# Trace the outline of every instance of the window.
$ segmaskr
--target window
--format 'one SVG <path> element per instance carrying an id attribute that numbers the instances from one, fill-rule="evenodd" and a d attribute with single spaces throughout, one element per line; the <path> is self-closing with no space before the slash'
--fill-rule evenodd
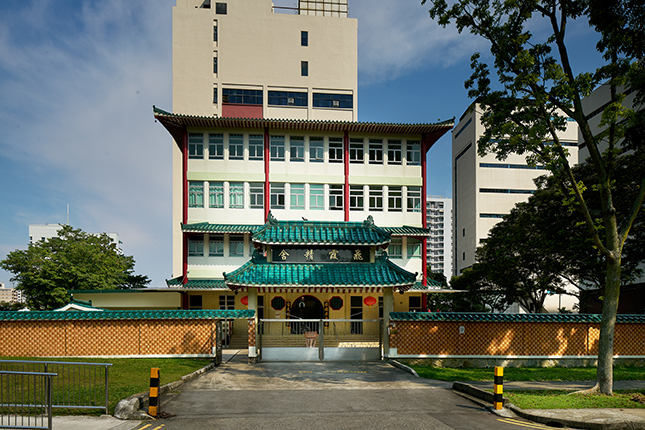
<path id="1" fill-rule="evenodd" d="M 306 92 L 297 92 L 275 91 L 268 91 L 268 105 L 287 106 L 308 106 L 308 97 Z"/>
<path id="2" fill-rule="evenodd" d="M 419 141 L 407 141 L 407 165 L 421 165 L 421 146 Z"/>
<path id="3" fill-rule="evenodd" d="M 235 308 L 235 296 L 233 295 L 224 295 L 224 294 L 219 296 L 219 302 L 220 310 L 234 310 Z"/>
<path id="4" fill-rule="evenodd" d="M 224 187 L 223 182 L 209 182 L 209 208 L 224 208 Z"/>
<path id="5" fill-rule="evenodd" d="M 216 87 L 214 87 L 213 92 L 213 102 L 214 104 L 218 104 L 218 88 Z"/>
<path id="6" fill-rule="evenodd" d="M 324 142 L 322 137 L 309 137 L 309 162 L 324 162 Z"/>
<path id="7" fill-rule="evenodd" d="M 270 136 L 270 161 L 285 161 L 285 140 L 284 136 Z"/>
<path id="8" fill-rule="evenodd" d="M 421 187 L 408 187 L 407 194 L 407 212 L 421 212 Z"/>
<path id="9" fill-rule="evenodd" d="M 350 159 L 350 163 L 355 163 L 364 164 L 364 146 L 363 139 L 351 138 L 350 141 L 349 155 Z"/>
<path id="10" fill-rule="evenodd" d="M 203 135 L 200 133 L 189 133 L 189 143 L 188 147 L 189 153 L 189 159 L 203 159 Z"/>
<path id="11" fill-rule="evenodd" d="M 410 296 L 409 299 L 409 312 L 421 312 L 422 308 L 422 303 L 421 296 Z"/>
<path id="12" fill-rule="evenodd" d="M 383 147 L 381 139 L 369 139 L 369 164 L 383 164 Z"/>
<path id="13" fill-rule="evenodd" d="M 261 105 L 263 104 L 262 90 L 253 90 L 231 89 L 223 89 L 223 98 L 222 103 L 242 104 Z"/>
<path id="14" fill-rule="evenodd" d="M 270 205 L 271 209 L 285 209 L 285 187 L 284 183 L 271 183 L 270 186 Z"/>
<path id="15" fill-rule="evenodd" d="M 329 210 L 344 210 L 343 199 L 343 185 L 329 185 Z"/>
<path id="16" fill-rule="evenodd" d="M 244 208 L 244 183 L 229 183 L 229 208 Z"/>
<path id="17" fill-rule="evenodd" d="M 244 236 L 235 236 L 231 235 L 229 238 L 229 256 L 244 256 Z"/>
<path id="18" fill-rule="evenodd" d="M 343 163 L 343 138 L 329 138 L 329 163 Z"/>
<path id="19" fill-rule="evenodd" d="M 189 295 L 189 309 L 193 310 L 198 309 L 196 310 L 202 309 L 202 295 Z"/>
<path id="20" fill-rule="evenodd" d="M 209 159 L 224 159 L 224 145 L 223 134 L 209 134 Z"/>
<path id="21" fill-rule="evenodd" d="M 204 186 L 203 182 L 189 181 L 189 207 L 195 208 L 199 208 L 204 206 Z"/>
<path id="22" fill-rule="evenodd" d="M 249 160 L 263 160 L 264 139 L 263 135 L 249 135 Z"/>
<path id="23" fill-rule="evenodd" d="M 388 140 L 388 164 L 393 164 L 398 165 L 402 164 L 402 146 L 400 140 Z"/>
<path id="24" fill-rule="evenodd" d="M 400 238 L 393 238 L 391 242 L 388 247 L 388 255 L 393 258 L 402 258 L 402 243 Z"/>
<path id="25" fill-rule="evenodd" d="M 320 184 L 310 184 L 310 202 L 309 206 L 310 210 L 324 210 L 324 185 Z"/>
<path id="26" fill-rule="evenodd" d="M 216 14 L 222 14 L 226 15 L 227 13 L 227 3 L 216 3 L 216 8 L 215 6 Z"/>
<path id="27" fill-rule="evenodd" d="M 391 212 L 402 212 L 402 187 L 396 187 L 390 186 L 388 190 L 388 210 Z"/>
<path id="28" fill-rule="evenodd" d="M 213 73 L 216 74 L 218 73 L 218 60 L 217 56 L 214 56 L 213 59 Z"/>
<path id="29" fill-rule="evenodd" d="M 414 257 L 418 257 L 422 254 L 420 252 L 421 248 L 421 244 L 420 241 L 416 239 L 408 238 L 407 243 L 407 257 L 410 258 Z"/>
<path id="30" fill-rule="evenodd" d="M 215 21 L 213 25 L 213 41 L 216 42 L 218 41 L 218 28 L 217 21 Z"/>
<path id="31" fill-rule="evenodd" d="M 290 209 L 300 209 L 305 210 L 305 189 L 304 184 L 291 184 L 290 189 Z"/>
<path id="32" fill-rule="evenodd" d="M 249 183 L 250 199 L 250 208 L 255 209 L 264 209 L 264 183 Z"/>
<path id="33" fill-rule="evenodd" d="M 308 61 L 301 61 L 301 76 L 308 76 Z"/>
<path id="34" fill-rule="evenodd" d="M 308 46 L 308 31 L 301 31 L 301 46 Z"/>
<path id="35" fill-rule="evenodd" d="M 350 185 L 350 210 L 360 210 L 360 211 L 364 210 L 364 193 L 362 185 Z"/>
<path id="36" fill-rule="evenodd" d="M 345 94 L 335 94 L 317 93 L 313 93 L 313 107 L 342 108 L 353 109 L 353 96 Z"/>
<path id="37" fill-rule="evenodd" d="M 383 190 L 381 186 L 369 186 L 369 209 L 372 211 L 383 211 Z"/>
<path id="38" fill-rule="evenodd" d="M 239 134 L 229 134 L 229 160 L 244 160 L 244 144 L 243 135 Z"/>
<path id="39" fill-rule="evenodd" d="M 188 255 L 191 256 L 203 256 L 203 240 L 201 239 L 189 239 L 188 242 Z"/>
<path id="40" fill-rule="evenodd" d="M 213 257 L 220 256 L 224 256 L 224 240 L 223 236 L 219 236 L 211 235 L 209 238 L 209 256 Z"/>
<path id="41" fill-rule="evenodd" d="M 292 136 L 290 139 L 290 162 L 304 162 L 304 137 L 300 136 Z"/>

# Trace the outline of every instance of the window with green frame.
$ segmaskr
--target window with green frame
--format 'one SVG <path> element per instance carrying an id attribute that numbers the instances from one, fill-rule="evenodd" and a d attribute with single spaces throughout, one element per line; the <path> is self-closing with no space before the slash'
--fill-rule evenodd
<path id="1" fill-rule="evenodd" d="M 300 209 L 305 210 L 305 188 L 304 184 L 290 184 L 290 209 Z"/>
<path id="2" fill-rule="evenodd" d="M 203 246 L 204 244 L 203 239 L 189 239 L 188 242 L 188 255 L 191 256 L 197 256 L 201 257 L 204 255 Z"/>
<path id="3" fill-rule="evenodd" d="M 223 182 L 209 182 L 209 208 L 224 208 L 224 186 Z"/>
<path id="4" fill-rule="evenodd" d="M 204 207 L 204 186 L 203 182 L 191 181 L 189 183 L 189 207 L 195 208 Z"/>
<path id="5" fill-rule="evenodd" d="M 224 256 L 224 240 L 223 236 L 219 235 L 209 235 L 209 256 Z"/>
<path id="6" fill-rule="evenodd" d="M 409 238 L 407 240 L 407 256 L 408 258 L 419 257 L 421 256 L 421 243 L 422 242 L 417 239 Z"/>
<path id="7" fill-rule="evenodd" d="M 237 183 L 231 182 L 229 185 L 229 208 L 244 208 L 244 183 Z"/>
<path id="8" fill-rule="evenodd" d="M 310 184 L 309 189 L 310 187 L 309 193 L 310 197 L 309 208 L 311 210 L 324 210 L 324 184 Z"/>

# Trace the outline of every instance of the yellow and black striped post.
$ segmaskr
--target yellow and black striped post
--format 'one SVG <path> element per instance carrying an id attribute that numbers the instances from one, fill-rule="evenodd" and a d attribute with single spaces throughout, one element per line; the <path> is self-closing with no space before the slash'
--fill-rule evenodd
<path id="1" fill-rule="evenodd" d="M 499 366 L 496 366 L 494 372 L 494 409 L 499 410 L 503 409 L 503 367 Z"/>
<path id="2" fill-rule="evenodd" d="M 150 416 L 156 417 L 157 415 L 159 403 L 158 396 L 159 398 L 160 374 L 160 368 L 151 368 L 150 383 L 149 408 L 148 412 Z"/>

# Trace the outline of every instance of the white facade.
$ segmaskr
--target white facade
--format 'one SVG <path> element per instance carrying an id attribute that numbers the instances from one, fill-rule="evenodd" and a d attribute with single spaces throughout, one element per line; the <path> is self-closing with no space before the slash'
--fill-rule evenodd
<path id="1" fill-rule="evenodd" d="M 60 224 L 46 224 L 44 225 L 29 225 L 29 242 L 32 244 L 42 240 L 47 240 L 58 236 L 58 231 L 64 226 Z M 121 249 L 120 244 L 121 244 L 119 236 L 117 233 L 105 233 L 111 240 L 116 246 L 119 250 Z M 101 233 L 91 233 L 90 234 L 98 235 Z"/>
<path id="2" fill-rule="evenodd" d="M 215 2 L 200 0 L 178 0 L 173 12 L 173 112 L 203 116 L 246 118 L 271 118 L 356 121 L 357 114 L 357 19 L 347 18 L 347 1 L 299 1 L 300 14 L 284 14 L 273 8 L 271 0 L 234 0 L 226 2 Z M 244 183 L 245 201 L 249 201 L 250 185 L 265 182 L 263 160 L 253 160 L 250 148 L 263 130 L 235 130 L 235 133 L 222 133 L 223 162 L 212 163 L 208 155 L 201 160 L 190 159 L 188 167 L 190 181 L 221 182 L 227 195 L 224 209 L 228 208 L 230 184 Z M 328 201 L 329 185 L 342 183 L 343 165 L 328 161 L 329 138 L 340 137 L 320 135 L 314 137 L 323 139 L 324 163 L 294 162 L 290 159 L 280 162 L 271 161 L 271 180 L 285 183 L 287 194 L 291 183 L 325 184 L 325 201 Z M 182 272 L 182 222 L 183 176 L 182 153 L 179 145 L 173 145 L 173 272 L 176 276 Z M 222 223 L 264 223 L 263 211 L 247 207 L 242 210 L 216 211 L 210 216 L 206 210 L 190 210 L 189 219 L 206 221 Z M 237 151 L 232 155 L 231 134 L 237 143 L 241 135 L 243 149 L 241 159 Z M 297 209 L 292 215 L 323 219 L 309 209 Z M 209 147 L 209 133 L 204 130 L 190 130 L 194 135 L 201 134 L 206 141 L 205 152 Z M 362 184 L 367 185 L 375 181 L 381 172 L 375 171 Z M 233 267 L 245 262 L 248 256 L 227 261 Z M 290 154 L 291 135 L 285 137 L 285 154 Z M 307 137 L 303 151 L 309 152 L 309 137 Z M 338 219 L 337 213 L 331 212 L 328 219 Z M 364 171 L 356 174 L 368 177 Z M 305 76 L 304 61 L 307 67 Z"/>
<path id="3" fill-rule="evenodd" d="M 487 236 L 490 229 L 519 202 L 526 201 L 536 187 L 533 181 L 536 177 L 549 173 L 542 166 L 534 167 L 528 166 L 524 156 L 512 154 L 503 161 L 498 161 L 493 153 L 481 158 L 477 153 L 477 141 L 484 131 L 480 118 L 481 113 L 477 105 L 473 105 L 462 116 L 452 132 L 453 188 L 454 252 L 454 274 L 459 275 L 462 271 L 475 263 L 475 250 Z M 572 165 L 578 162 L 578 126 L 574 121 L 568 121 L 566 130 L 560 133 L 560 139 L 569 151 L 569 161 Z"/>
<path id="4" fill-rule="evenodd" d="M 0 283 L 0 302 L 5 302 L 9 303 L 18 302 L 22 302 L 22 292 L 18 290 L 11 288 L 6 288 L 4 283 Z"/>
<path id="5" fill-rule="evenodd" d="M 453 273 L 452 265 L 453 261 L 452 254 L 452 199 L 441 196 L 426 196 L 426 206 L 427 226 L 431 231 L 431 235 L 427 241 L 427 262 L 432 272 L 442 272 L 448 281 L 449 281 Z"/>

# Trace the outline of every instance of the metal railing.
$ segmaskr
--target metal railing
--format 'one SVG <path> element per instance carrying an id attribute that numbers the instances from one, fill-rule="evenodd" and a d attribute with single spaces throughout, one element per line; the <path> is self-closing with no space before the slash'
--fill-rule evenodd
<path id="1" fill-rule="evenodd" d="M 8 372 L 41 373 L 52 373 L 58 376 L 51 381 L 51 402 L 53 408 L 104 410 L 105 415 L 109 413 L 108 393 L 109 381 L 108 368 L 113 365 L 109 363 L 95 363 L 73 362 L 14 360 L 0 360 L 0 371 Z M 11 390 L 15 387 L 7 386 Z"/>
<path id="2" fill-rule="evenodd" d="M 6 371 L 0 369 L 0 428 L 15 429 L 52 429 L 52 377 L 57 377 L 56 373 L 40 372 Z"/>
<path id="3" fill-rule="evenodd" d="M 279 319 L 269 320 L 261 320 L 262 328 L 261 347 L 307 347 L 318 346 L 324 337 L 324 347 L 348 348 L 357 347 L 370 347 L 377 348 L 381 347 L 382 319 L 365 320 L 326 319 L 322 320 L 288 319 Z M 311 338 L 315 338 L 316 342 L 311 342 Z"/>

